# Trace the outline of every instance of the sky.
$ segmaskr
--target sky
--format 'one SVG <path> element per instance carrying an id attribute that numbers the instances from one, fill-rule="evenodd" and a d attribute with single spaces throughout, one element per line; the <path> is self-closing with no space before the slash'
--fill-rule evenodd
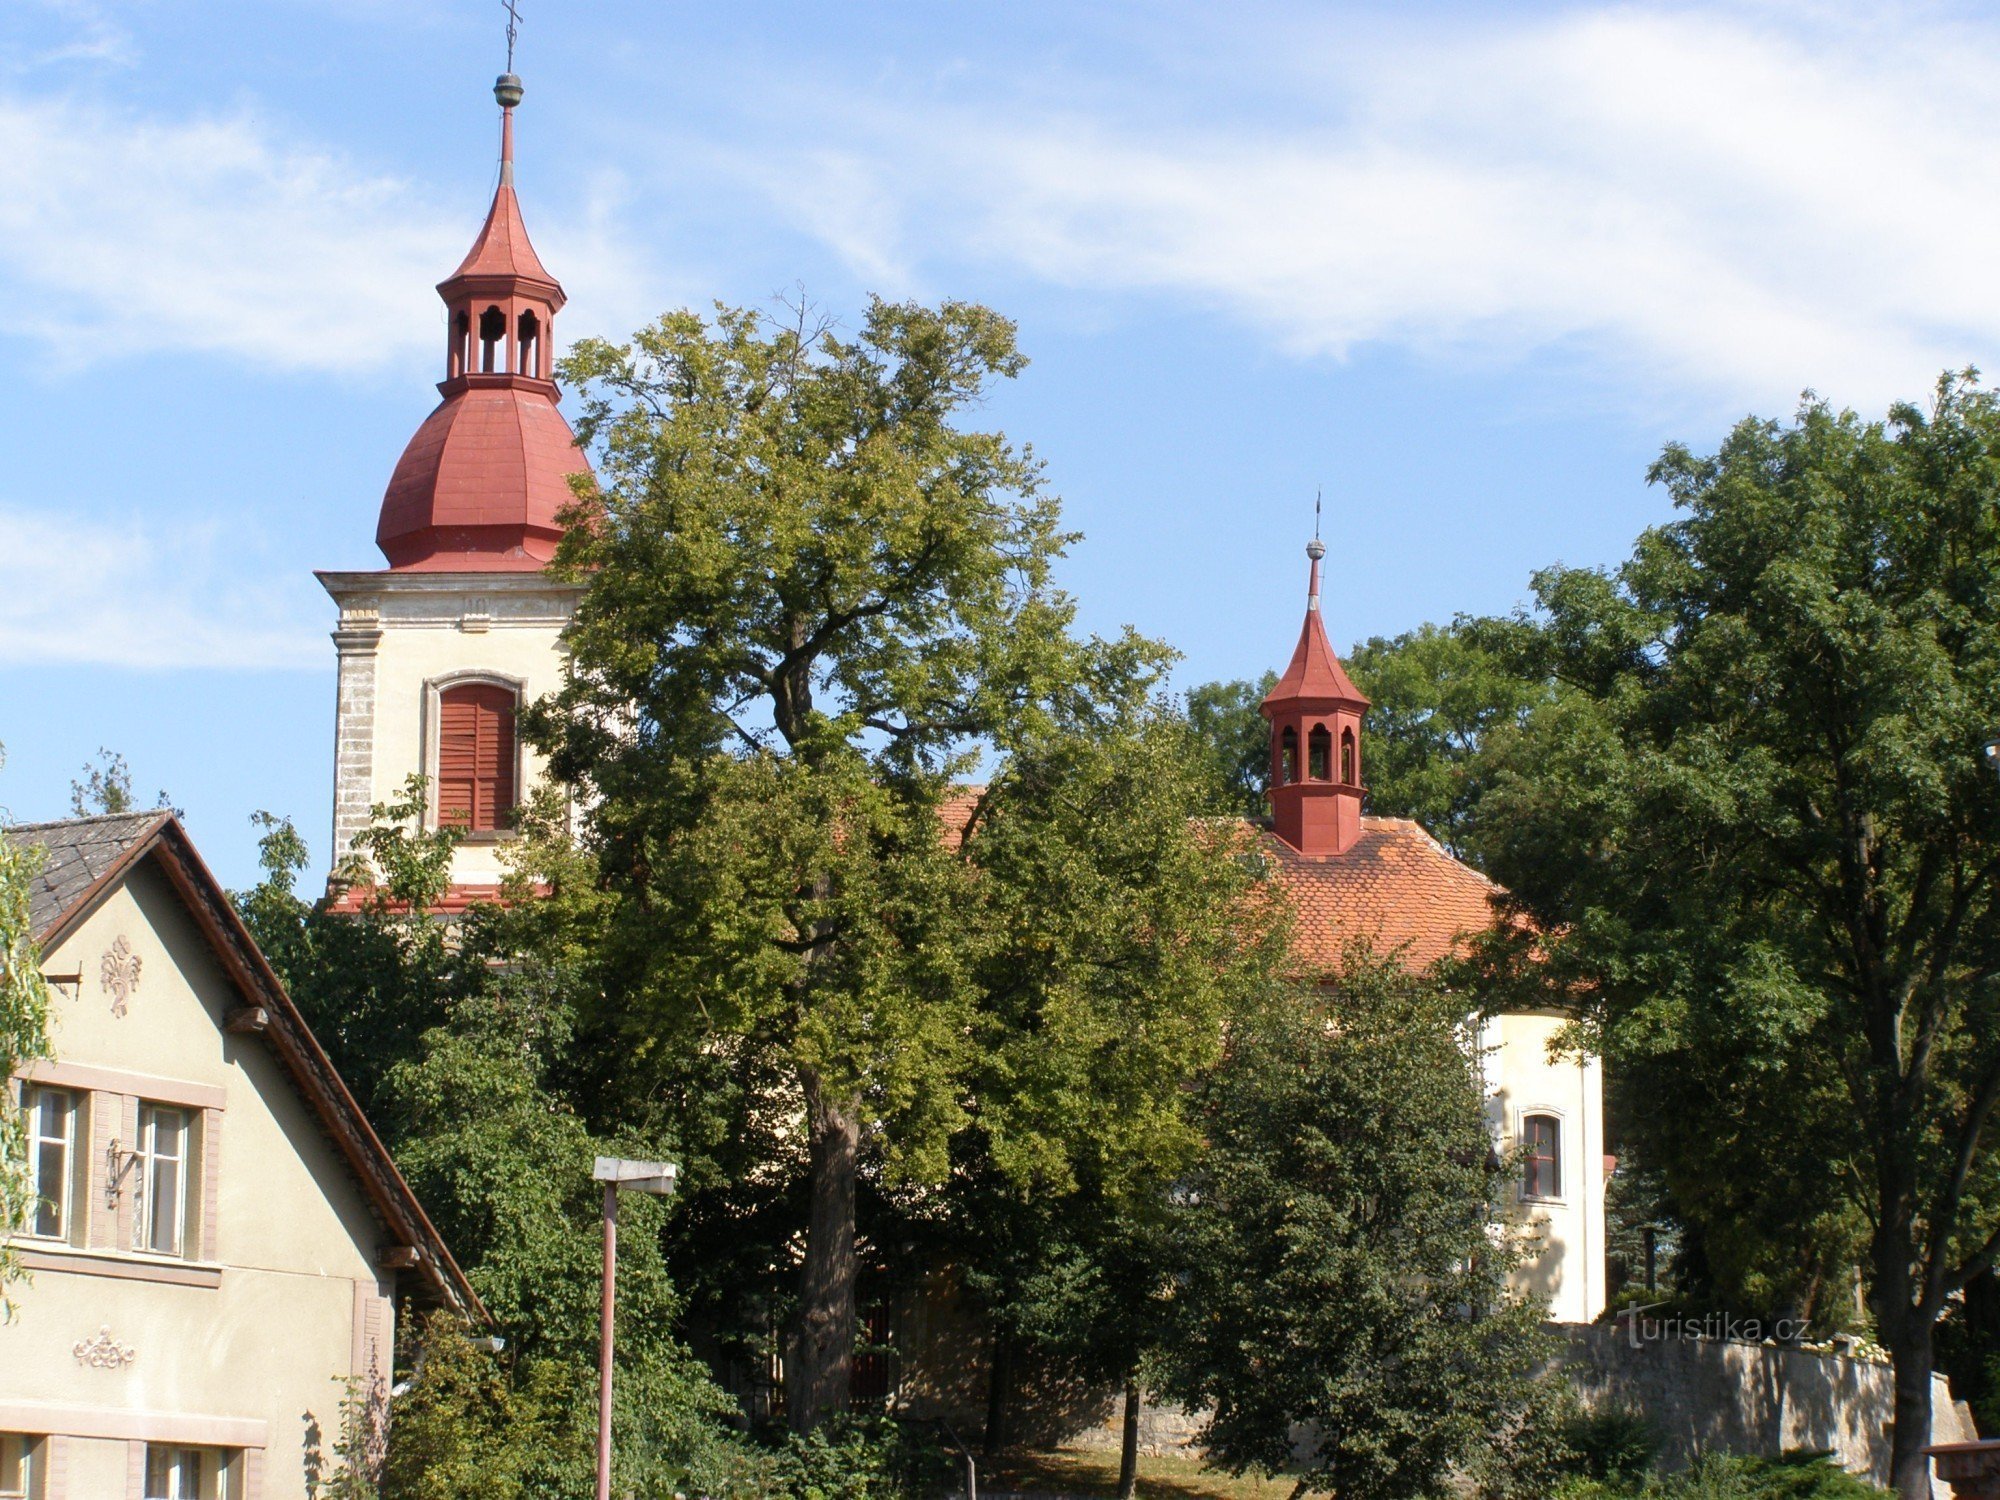
<path id="1" fill-rule="evenodd" d="M 558 337 L 622 336 L 668 308 L 807 299 L 852 327 L 870 297 L 980 300 L 1017 320 L 1030 364 L 979 416 L 1037 450 L 1081 540 L 1059 575 L 1093 631 L 1132 625 L 1179 648 L 1181 685 L 1281 667 L 1298 630 L 1315 491 L 1325 490 L 1329 626 L 1338 644 L 1524 603 L 1537 567 L 1615 564 L 1670 507 L 1644 474 L 1665 442 L 1711 450 L 1743 416 L 1788 417 L 1806 388 L 1871 416 L 1927 394 L 1942 369 L 1993 364 L 2000 318 L 2000 10 L 1968 5 L 1560 5 L 819 0 L 520 0 L 518 186 L 536 248 L 570 293 Z M 65 814 L 71 781 L 102 747 L 126 756 L 142 801 L 166 794 L 225 883 L 255 879 L 255 810 L 293 817 L 324 865 L 332 783 L 333 610 L 312 572 L 382 566 L 372 538 L 383 486 L 442 378 L 443 311 L 432 290 L 473 239 L 496 179 L 500 0 L 14 0 L 0 11 L 0 809 L 17 821 Z"/>

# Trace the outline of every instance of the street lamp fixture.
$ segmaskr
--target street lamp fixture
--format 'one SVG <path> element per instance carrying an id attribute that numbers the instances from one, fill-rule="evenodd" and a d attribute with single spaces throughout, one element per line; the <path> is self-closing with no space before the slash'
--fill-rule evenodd
<path id="1" fill-rule="evenodd" d="M 603 1276 L 601 1318 L 600 1393 L 597 1465 L 597 1500 L 610 1500 L 615 1289 L 618 1195 L 622 1189 L 664 1196 L 673 1193 L 677 1179 L 676 1164 L 639 1161 L 599 1156 L 595 1160 L 592 1177 L 603 1185 Z"/>
<path id="2" fill-rule="evenodd" d="M 2000 775 L 2000 736 L 1996 736 L 1985 741 L 1981 748 L 1981 757 L 1983 764 L 1989 769 Z"/>

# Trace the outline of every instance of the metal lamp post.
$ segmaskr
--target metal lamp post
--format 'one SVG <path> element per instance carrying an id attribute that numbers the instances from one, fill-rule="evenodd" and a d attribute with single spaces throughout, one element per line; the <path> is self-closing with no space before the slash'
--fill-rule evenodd
<path id="1" fill-rule="evenodd" d="M 601 1318 L 600 1397 L 597 1463 L 597 1500 L 610 1500 L 612 1433 L 612 1413 L 618 1193 L 624 1189 L 664 1196 L 674 1191 L 677 1175 L 676 1164 L 596 1157 L 592 1177 L 603 1184 L 603 1273 Z"/>

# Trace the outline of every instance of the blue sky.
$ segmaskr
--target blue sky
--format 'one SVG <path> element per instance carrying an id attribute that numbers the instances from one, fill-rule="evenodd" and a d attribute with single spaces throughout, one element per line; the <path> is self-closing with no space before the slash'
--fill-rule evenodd
<path id="1" fill-rule="evenodd" d="M 868 296 L 981 299 L 1018 319 L 1032 366 L 991 404 L 991 420 L 1038 448 L 1083 540 L 1063 574 L 1093 629 L 1132 623 L 1183 650 L 1183 683 L 1281 666 L 1297 625 L 1314 487 L 1326 488 L 1336 642 L 1517 604 L 1536 566 L 1614 562 L 1666 507 L 1642 475 L 1665 440 L 1709 446 L 1743 413 L 1787 414 L 1804 386 L 1870 413 L 1925 390 L 1945 365 L 1993 362 L 2000 310 L 2000 17 L 1976 6 L 1169 4 L 522 0 L 519 190 L 539 250 L 571 294 L 559 334 L 620 334 L 667 307 L 806 295 L 850 318 Z M 0 744 L 0 802 L 17 820 L 63 813 L 70 779 L 101 744 L 128 756 L 141 794 L 168 791 L 226 882 L 254 875 L 253 809 L 291 814 L 324 855 L 331 783 L 332 613 L 312 569 L 375 567 L 374 514 L 396 455 L 433 403 L 443 314 L 430 288 L 463 254 L 492 190 L 502 18 L 497 0 L 14 0 L 0 20 Z"/>

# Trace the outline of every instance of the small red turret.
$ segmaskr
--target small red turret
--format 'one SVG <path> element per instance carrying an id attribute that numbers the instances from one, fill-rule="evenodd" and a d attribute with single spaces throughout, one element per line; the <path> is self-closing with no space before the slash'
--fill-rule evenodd
<path id="1" fill-rule="evenodd" d="M 560 396 L 552 375 L 554 315 L 565 305 L 562 287 L 543 266 L 529 241 L 514 188 L 513 111 L 523 95 L 520 80 L 509 72 L 494 85 L 502 116 L 500 177 L 486 222 L 460 267 L 437 288 L 448 309 L 447 377 L 438 387 L 444 399 L 416 432 L 395 469 L 384 498 L 376 539 L 394 571 L 537 571 L 551 559 L 563 528 L 556 517 L 573 499 L 569 478 L 590 469 L 557 405 Z"/>
<path id="2" fill-rule="evenodd" d="M 1285 673 L 1259 706 L 1271 729 L 1271 767 L 1269 789 L 1275 833 L 1290 846 L 1306 856 L 1337 856 L 1350 849 L 1362 831 L 1361 730 L 1369 702 L 1351 682 L 1327 639 L 1320 608 L 1321 563 L 1326 549 L 1317 536 L 1306 548 L 1311 562 L 1307 609 L 1298 644 Z"/>

